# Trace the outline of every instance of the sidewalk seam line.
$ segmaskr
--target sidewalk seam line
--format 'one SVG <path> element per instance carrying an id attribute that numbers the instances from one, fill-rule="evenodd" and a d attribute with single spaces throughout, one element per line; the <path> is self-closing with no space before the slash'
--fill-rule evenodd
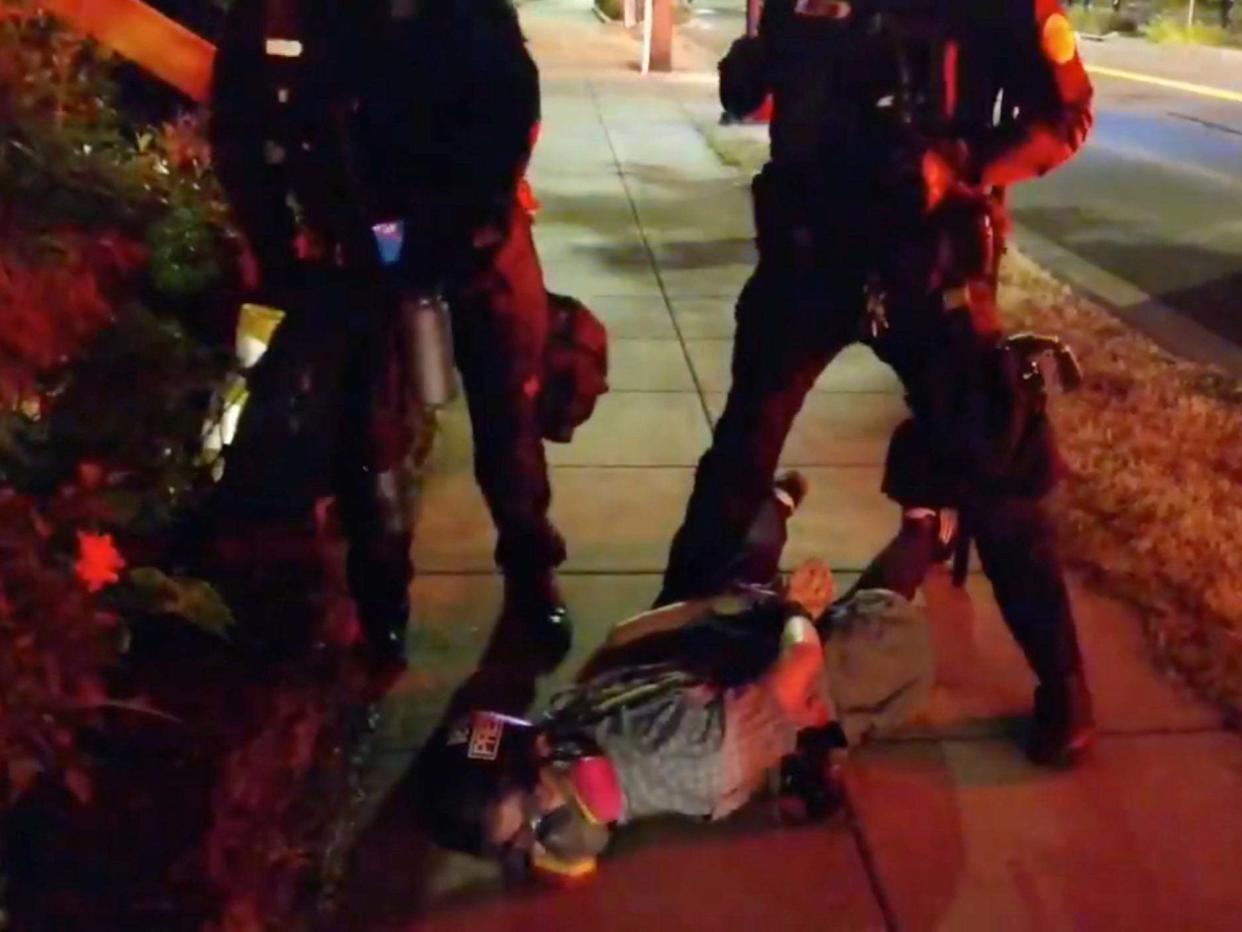
<path id="1" fill-rule="evenodd" d="M 848 817 L 849 830 L 854 839 L 857 850 L 873 896 L 887 932 L 902 932 L 892 901 L 881 880 L 879 868 L 874 852 L 864 830 L 863 823 L 847 786 L 843 796 L 844 803 Z"/>

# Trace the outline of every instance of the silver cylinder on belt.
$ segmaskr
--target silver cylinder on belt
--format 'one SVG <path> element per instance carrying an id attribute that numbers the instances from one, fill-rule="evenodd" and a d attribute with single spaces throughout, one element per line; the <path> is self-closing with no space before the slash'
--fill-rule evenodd
<path id="1" fill-rule="evenodd" d="M 409 371 L 413 389 L 419 400 L 425 405 L 436 406 L 447 404 L 458 396 L 458 384 L 454 359 L 451 321 L 447 304 L 441 296 L 423 293 L 405 297 L 401 305 Z"/>

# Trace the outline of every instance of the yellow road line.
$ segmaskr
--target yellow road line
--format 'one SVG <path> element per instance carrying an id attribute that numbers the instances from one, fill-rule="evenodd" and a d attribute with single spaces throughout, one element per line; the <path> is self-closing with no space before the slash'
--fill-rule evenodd
<path id="1" fill-rule="evenodd" d="M 1120 69 L 1094 65 L 1088 65 L 1088 71 L 1095 74 L 1159 86 L 1217 99 L 1238 103 L 1242 103 L 1242 92 L 1235 91 Z"/>

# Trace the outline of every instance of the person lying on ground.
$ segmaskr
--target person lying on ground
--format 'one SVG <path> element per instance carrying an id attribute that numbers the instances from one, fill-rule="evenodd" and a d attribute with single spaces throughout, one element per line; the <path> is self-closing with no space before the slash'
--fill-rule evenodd
<path id="1" fill-rule="evenodd" d="M 714 597 L 673 604 L 620 623 L 585 666 L 575 685 L 559 693 L 535 723 L 489 711 L 473 711 L 450 722 L 433 736 L 420 759 L 423 822 L 438 845 L 498 860 L 512 873 L 540 872 L 564 878 L 588 874 L 618 828 L 661 814 L 717 821 L 735 812 L 770 786 L 784 809 L 811 818 L 827 816 L 834 808 L 833 775 L 846 748 L 907 723 L 928 694 L 933 673 L 926 621 L 904 596 L 883 588 L 858 589 L 835 601 L 835 582 L 827 565 L 814 559 L 797 568 L 784 586 L 762 585 L 742 576 Z"/>

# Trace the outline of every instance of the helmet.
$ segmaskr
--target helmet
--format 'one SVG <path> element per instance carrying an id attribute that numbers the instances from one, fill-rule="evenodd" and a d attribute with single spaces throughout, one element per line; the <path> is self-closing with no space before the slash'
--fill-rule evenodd
<path id="1" fill-rule="evenodd" d="M 443 847 L 479 856 L 499 856 L 511 874 L 527 874 L 532 868 L 564 878 L 585 874 L 611 838 L 609 824 L 619 818 L 621 793 L 614 770 L 590 739 L 550 734 L 526 721 L 496 712 L 476 711 L 434 734 L 419 760 L 423 821 L 433 840 Z M 498 850 L 487 837 L 486 824 L 490 808 L 506 794 L 515 790 L 525 793 L 526 824 L 512 843 Z M 549 778 L 557 782 L 565 801 L 549 811 L 541 811 L 533 794 L 544 767 L 553 767 Z"/>
<path id="2" fill-rule="evenodd" d="M 421 753 L 418 765 L 421 809 L 425 826 L 437 844 L 450 849 L 478 855 L 486 853 L 484 821 L 489 805 L 508 789 L 532 789 L 538 776 L 539 760 L 535 748 L 538 731 L 530 722 L 496 712 L 475 711 L 448 726 L 437 729 Z"/>

